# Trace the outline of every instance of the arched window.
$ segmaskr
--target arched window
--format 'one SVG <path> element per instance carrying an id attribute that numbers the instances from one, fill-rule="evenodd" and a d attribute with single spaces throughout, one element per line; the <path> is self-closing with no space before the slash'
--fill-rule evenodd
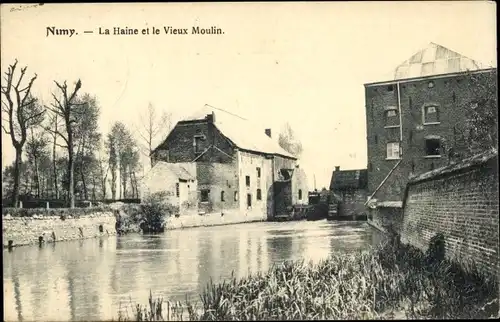
<path id="1" fill-rule="evenodd" d="M 225 192 L 223 191 L 221 191 L 221 202 L 224 202 L 225 200 Z"/>
<path id="2" fill-rule="evenodd" d="M 302 200 L 302 191 L 300 188 L 298 191 L 298 199 L 301 200 Z"/>

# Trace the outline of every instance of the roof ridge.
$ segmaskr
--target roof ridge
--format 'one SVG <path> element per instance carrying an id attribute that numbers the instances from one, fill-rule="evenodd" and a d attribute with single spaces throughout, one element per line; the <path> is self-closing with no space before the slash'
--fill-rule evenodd
<path id="1" fill-rule="evenodd" d="M 230 115 L 240 118 L 240 119 L 248 121 L 249 120 L 239 115 L 235 114 L 223 109 L 215 107 L 206 103 L 204 106 L 209 107 L 215 109 L 219 111 L 221 111 Z"/>

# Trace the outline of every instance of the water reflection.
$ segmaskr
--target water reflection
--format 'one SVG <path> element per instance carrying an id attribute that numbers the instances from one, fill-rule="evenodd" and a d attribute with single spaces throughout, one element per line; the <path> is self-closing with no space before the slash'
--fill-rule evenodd
<path id="1" fill-rule="evenodd" d="M 230 277 L 232 273 L 237 277 L 266 270 L 274 264 L 301 258 L 316 261 L 327 257 L 335 250 L 348 251 L 361 249 L 380 241 L 380 234 L 375 233 L 364 223 L 320 222 L 262 223 L 168 231 L 160 235 L 132 235 L 43 245 L 40 249 L 36 246 L 15 248 L 12 252 L 4 250 L 4 308 L 6 321 L 60 320 L 99 320 L 116 318 L 119 306 L 137 302 L 146 303 L 150 290 L 157 296 L 184 301 L 187 294 L 192 300 L 199 300 L 198 294 L 212 277 L 216 281 Z"/>

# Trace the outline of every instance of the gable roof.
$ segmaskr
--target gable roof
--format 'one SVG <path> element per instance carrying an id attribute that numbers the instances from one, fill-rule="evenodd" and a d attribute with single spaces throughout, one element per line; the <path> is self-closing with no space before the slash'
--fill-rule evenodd
<path id="1" fill-rule="evenodd" d="M 431 42 L 428 46 L 420 50 L 398 66 L 396 68 L 394 72 L 394 80 L 428 76 L 444 74 L 478 70 L 482 68 L 480 63 L 442 46 Z"/>
<path id="2" fill-rule="evenodd" d="M 262 153 L 283 156 L 289 158 L 296 159 L 298 158 L 286 151 L 279 145 L 277 140 L 266 135 L 264 129 L 244 118 L 221 109 L 216 108 L 205 105 L 204 107 L 189 117 L 185 118 L 181 122 L 186 121 L 205 120 L 207 115 L 213 113 L 214 115 L 214 124 L 220 132 L 240 149 L 245 150 Z"/>
<path id="3" fill-rule="evenodd" d="M 191 172 L 185 167 L 181 164 L 177 163 L 169 163 L 161 161 L 158 161 L 153 167 L 145 176 L 149 177 L 153 175 L 156 179 L 161 179 L 160 177 L 165 175 L 169 173 L 181 180 L 196 180 L 196 174 Z"/>
<path id="4" fill-rule="evenodd" d="M 330 186 L 330 190 L 335 191 L 335 190 L 354 189 L 363 189 L 367 187 L 367 169 L 360 169 L 358 170 L 351 170 L 333 171 Z"/>

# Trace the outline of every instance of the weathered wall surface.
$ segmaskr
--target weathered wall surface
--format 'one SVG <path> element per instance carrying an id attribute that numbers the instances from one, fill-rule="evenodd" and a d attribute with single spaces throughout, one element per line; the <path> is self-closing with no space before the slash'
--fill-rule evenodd
<path id="1" fill-rule="evenodd" d="M 299 167 L 295 169 L 294 174 L 292 178 L 292 185 L 293 197 L 292 201 L 295 200 L 294 205 L 304 205 L 308 204 L 308 191 L 309 193 L 308 186 L 307 177 L 304 170 Z"/>
<path id="2" fill-rule="evenodd" d="M 196 162 L 198 179 L 198 207 L 200 211 L 208 213 L 217 212 L 224 212 L 233 209 L 239 209 L 239 204 L 238 199 L 235 200 L 234 194 L 239 192 L 238 191 L 237 161 L 233 161 L 232 163 L 218 163 Z M 209 190 L 208 201 L 202 201 L 201 194 L 201 190 Z M 222 199 L 222 193 L 224 196 Z"/>
<path id="3" fill-rule="evenodd" d="M 374 209 L 367 209 L 368 219 L 368 223 L 380 230 L 384 232 L 388 232 L 394 229 L 397 233 L 401 232 L 401 228 L 403 223 L 403 209 L 394 207 L 381 207 Z"/>
<path id="4" fill-rule="evenodd" d="M 474 262 L 485 272 L 497 275 L 499 259 L 498 164 L 498 156 L 486 156 L 472 162 L 467 162 L 461 165 L 438 169 L 432 172 L 414 179 L 408 184 L 406 202 L 404 206 L 404 220 L 401 233 L 401 240 L 423 250 L 427 249 L 431 238 L 438 233 L 444 234 L 446 245 L 446 256 L 465 265 L 470 261 Z"/>
<path id="5" fill-rule="evenodd" d="M 368 212 L 364 204 L 367 198 L 367 193 L 366 189 L 352 189 L 354 190 L 338 191 L 334 191 L 334 193 L 342 197 L 342 200 L 339 206 L 339 216 L 351 216 L 360 215 Z"/>
<path id="6" fill-rule="evenodd" d="M 110 212 L 104 212 L 73 218 L 67 218 L 63 220 L 56 216 L 39 216 L 35 215 L 32 217 L 10 217 L 10 215 L 3 216 L 2 221 L 2 234 L 3 246 L 7 247 L 12 240 L 12 246 L 35 244 L 39 244 L 39 237 L 42 237 L 44 242 L 53 242 L 91 238 L 99 237 L 103 236 L 116 235 L 116 228 L 115 230 L 116 219 L 114 214 Z"/>
<path id="7" fill-rule="evenodd" d="M 222 217 L 220 212 L 212 213 L 201 215 L 193 215 L 167 218 L 166 229 L 175 229 L 195 227 L 212 226 L 233 224 L 250 222 L 265 221 L 267 220 L 267 213 L 254 210 L 242 211 L 236 210 L 227 210 Z"/>
<path id="8" fill-rule="evenodd" d="M 239 185 L 240 195 L 239 206 L 242 211 L 252 210 L 260 213 L 267 214 L 268 210 L 267 204 L 268 200 L 267 197 L 271 188 L 268 178 L 272 176 L 270 162 L 262 155 L 240 151 L 237 153 L 239 162 Z M 247 209 L 248 196 L 250 196 L 251 202 L 251 209 Z M 246 179 L 247 175 L 250 179 L 250 184 L 247 185 Z M 258 198 L 258 190 L 260 190 L 260 198 Z M 258 171 L 257 169 L 260 169 L 260 178 Z"/>

